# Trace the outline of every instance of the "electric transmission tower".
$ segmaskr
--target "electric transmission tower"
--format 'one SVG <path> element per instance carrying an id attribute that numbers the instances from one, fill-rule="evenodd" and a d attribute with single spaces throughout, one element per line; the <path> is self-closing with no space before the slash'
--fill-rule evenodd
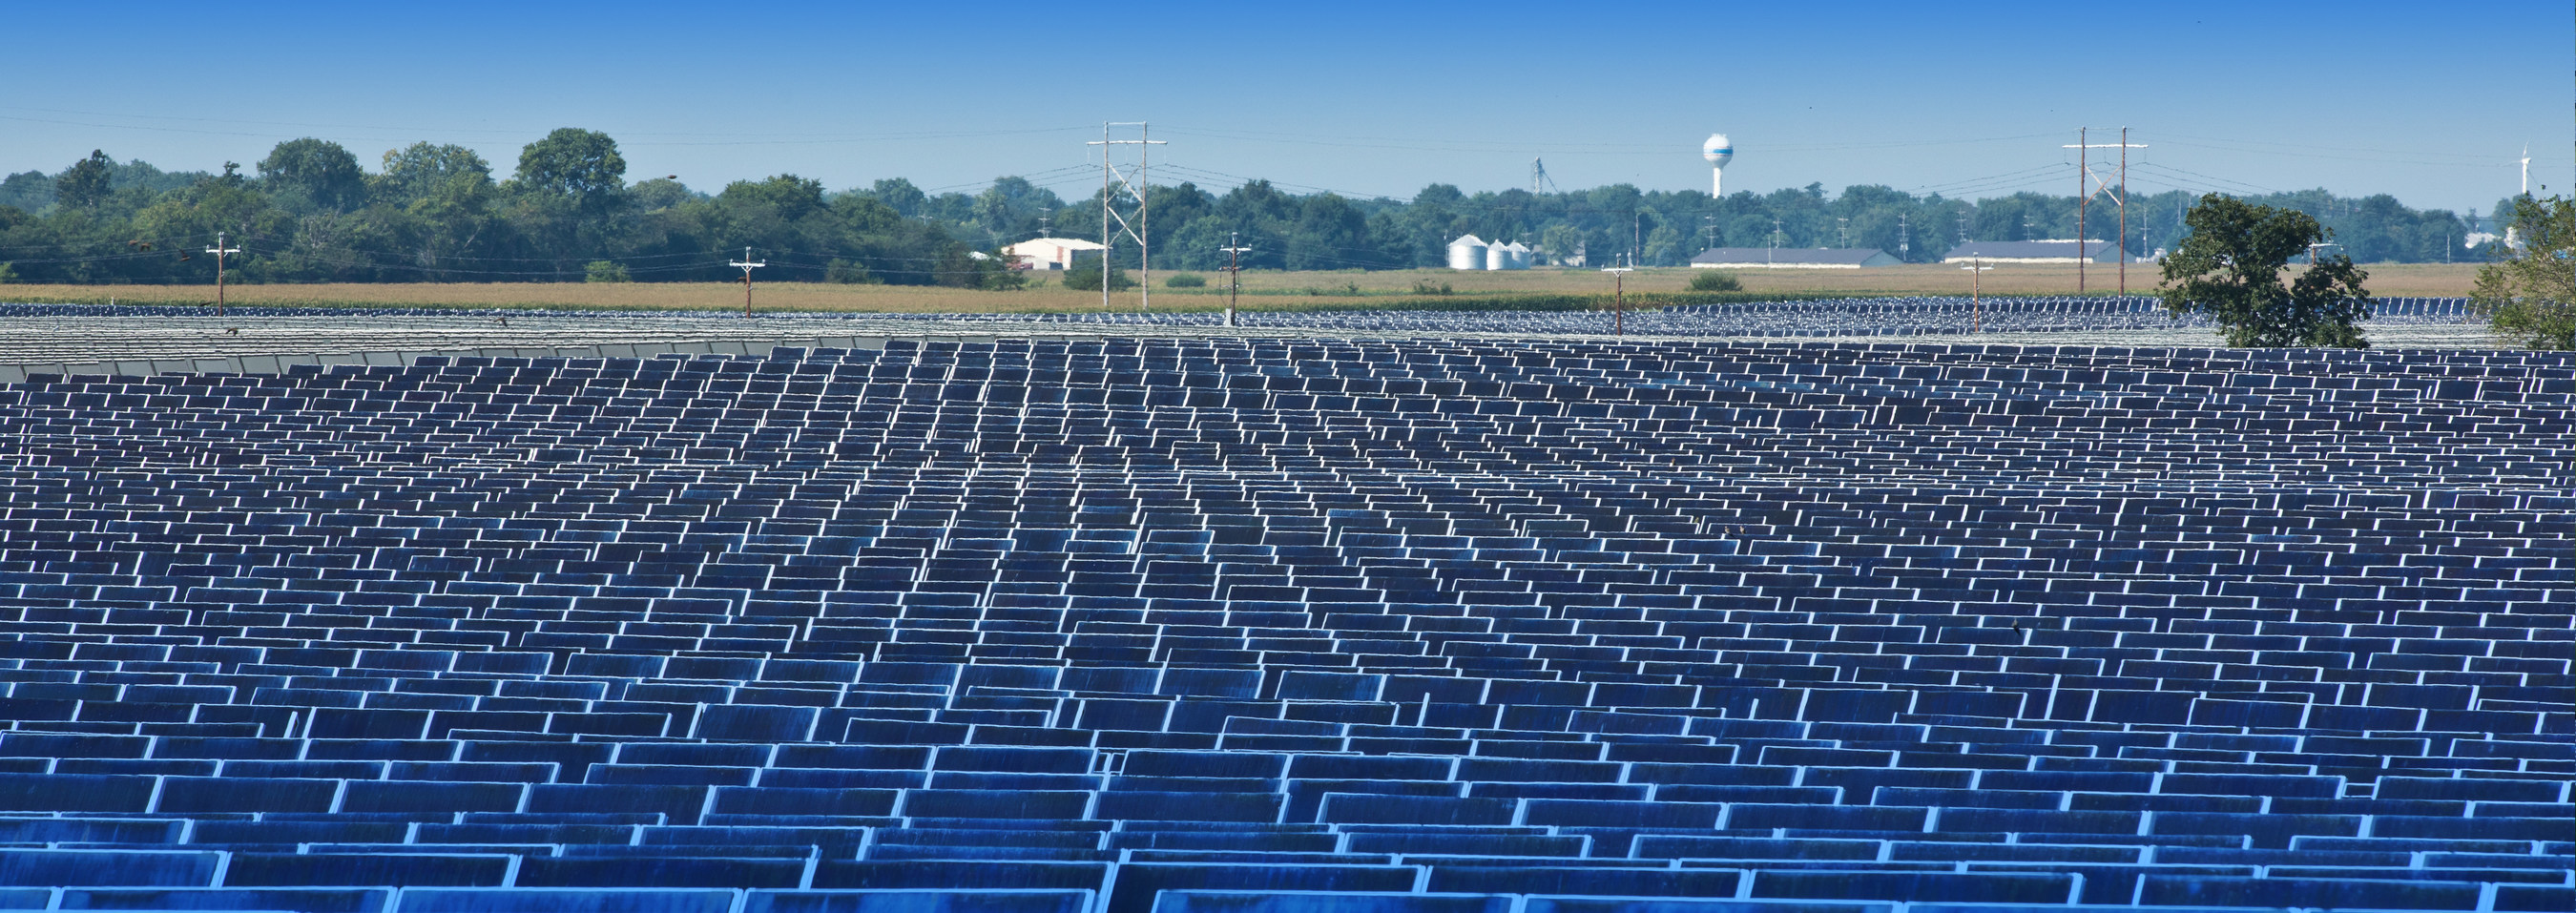
<path id="1" fill-rule="evenodd" d="M 2078 219 L 2076 236 L 2079 295 L 2085 291 L 2086 239 L 2086 208 L 2095 195 L 2108 195 L 2117 207 L 2119 215 L 2119 293 L 2125 297 L 2125 267 L 2127 262 L 2125 205 L 2127 193 L 2125 183 L 2128 149 L 2146 147 L 2127 142 L 2128 128 L 2122 127 L 2120 142 L 2115 144 L 2089 144 L 2088 128 L 2079 128 L 2079 143 L 2066 147 L 2079 149 L 2079 170 Z M 2116 184 L 2092 171 L 2089 161 L 2089 150 L 2096 148 L 2116 148 L 2121 150 Z"/>
<path id="2" fill-rule="evenodd" d="M 1101 279 L 1104 310 L 1110 306 L 1113 254 L 1117 238 L 1123 235 L 1134 240 L 1140 250 L 1140 311 L 1150 307 L 1150 279 L 1149 208 L 1148 202 L 1150 146 L 1168 144 L 1150 140 L 1150 128 L 1146 122 L 1104 122 L 1102 141 L 1087 144 L 1102 146 L 1103 162 Z M 1132 181 L 1117 165 L 1114 147 L 1123 145 L 1138 146 L 1138 156 Z M 1121 190 L 1132 194 L 1136 201 L 1134 219 L 1120 212 L 1117 203 Z M 1135 140 L 1116 140 L 1111 138 L 1112 127 L 1135 126 L 1139 128 L 1139 138 Z"/>

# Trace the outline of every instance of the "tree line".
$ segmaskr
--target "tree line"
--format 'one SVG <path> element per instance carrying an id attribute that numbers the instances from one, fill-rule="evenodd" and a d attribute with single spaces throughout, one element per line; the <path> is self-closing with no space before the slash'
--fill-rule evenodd
<path id="1" fill-rule="evenodd" d="M 631 179 L 614 139 L 594 131 L 565 127 L 525 146 L 507 177 L 470 148 L 424 142 L 385 152 L 371 170 L 341 144 L 309 138 L 281 142 L 248 170 L 229 161 L 215 171 L 170 171 L 96 152 L 53 173 L 25 170 L 0 181 L 0 281 L 88 284 L 210 281 L 214 238 L 241 249 L 232 275 L 250 282 L 573 281 L 729 281 L 741 275 L 725 263 L 746 249 L 769 264 L 761 279 L 1004 288 L 1020 283 L 997 255 L 999 247 L 1043 234 L 1098 240 L 1101 192 L 1070 200 L 1023 177 L 1001 177 L 977 192 L 929 192 L 900 177 L 837 192 L 793 173 L 729 184 L 708 194 L 667 175 Z M 1448 240 L 1462 234 L 1527 244 L 1553 263 L 1680 265 L 1705 247 L 1866 247 L 1932 263 L 1960 242 L 2074 237 L 2078 212 L 2073 197 L 2027 193 L 1970 201 L 1861 184 L 1830 195 L 1821 185 L 1714 198 L 1694 191 L 1646 191 L 1624 184 L 1567 192 L 1469 192 L 1434 183 L 1407 200 L 1293 192 L 1256 179 L 1221 191 L 1186 183 L 1152 186 L 1146 229 L 1157 269 L 1214 270 L 1231 243 L 1251 247 L 1242 265 L 1259 270 L 1391 269 L 1442 266 Z M 2316 190 L 2246 199 L 2314 217 L 2356 262 L 2487 260 L 2482 251 L 2464 248 L 2474 221 L 2444 210 L 2412 210 L 2386 195 L 2347 199 Z M 2131 197 L 2127 246 L 2136 257 L 2179 246 L 2195 196 L 2175 191 Z M 2096 200 L 2085 234 L 2113 238 L 2114 209 Z M 1137 265 L 1133 244 L 1118 248 L 1120 265 Z"/>

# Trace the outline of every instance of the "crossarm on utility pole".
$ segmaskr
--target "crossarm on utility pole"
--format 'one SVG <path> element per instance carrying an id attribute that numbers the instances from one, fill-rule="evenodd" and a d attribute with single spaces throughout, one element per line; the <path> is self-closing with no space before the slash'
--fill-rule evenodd
<path id="1" fill-rule="evenodd" d="M 747 245 L 742 260 L 731 262 L 727 265 L 743 269 L 744 299 L 744 317 L 748 318 L 752 316 L 752 270 L 766 266 L 765 262 L 755 262 L 751 260 L 751 248 Z"/>
<path id="2" fill-rule="evenodd" d="M 208 248 L 206 252 L 215 255 L 218 268 L 217 289 L 216 316 L 220 317 L 224 315 L 225 307 L 225 255 L 241 252 L 238 248 L 229 248 L 225 243 L 226 232 L 219 232 L 216 244 L 213 248 Z"/>
<path id="3" fill-rule="evenodd" d="M 1229 232 L 1229 246 L 1222 249 L 1229 254 L 1228 265 L 1225 269 L 1229 276 L 1228 295 L 1224 320 L 1224 326 L 1231 328 L 1237 326 L 1237 301 L 1239 294 L 1239 254 L 1252 250 L 1239 244 L 1239 233 Z"/>

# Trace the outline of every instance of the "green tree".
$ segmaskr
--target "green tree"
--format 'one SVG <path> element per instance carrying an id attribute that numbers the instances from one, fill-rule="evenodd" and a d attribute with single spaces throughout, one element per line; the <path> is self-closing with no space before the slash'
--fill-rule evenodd
<path id="1" fill-rule="evenodd" d="M 366 178 L 353 155 L 339 144 L 314 138 L 301 138 L 280 143 L 256 166 L 275 198 L 285 201 L 308 203 L 312 208 L 345 212 L 363 205 L 366 199 Z"/>
<path id="2" fill-rule="evenodd" d="M 1378 265 L 1369 242 L 1366 217 L 1347 200 L 1335 194 L 1323 193 L 1305 198 L 1294 228 L 1287 238 L 1286 265 L 1291 270 L 1324 270 Z"/>
<path id="3" fill-rule="evenodd" d="M 585 210 L 598 211 L 622 189 L 626 164 L 613 139 L 601 132 L 568 127 L 554 130 L 541 140 L 524 146 L 515 177 L 524 189 L 573 199 Z"/>
<path id="4" fill-rule="evenodd" d="M 101 150 L 94 150 L 88 157 L 75 163 L 55 180 L 56 199 L 62 206 L 81 209 L 92 209 L 105 200 L 110 192 L 111 161 Z"/>
<path id="5" fill-rule="evenodd" d="M 639 211 L 650 212 L 669 209 L 701 197 L 678 180 L 667 178 L 657 178 L 638 182 L 628 189 L 633 204 Z"/>
<path id="6" fill-rule="evenodd" d="M 2488 316 L 2496 334 L 2528 348 L 2550 350 L 2576 349 L 2576 203 L 2562 196 L 2539 201 L 2525 196 L 2512 199 L 2511 223 L 2517 247 L 2496 246 L 2495 259 L 2480 269 L 2471 302 Z"/>
<path id="7" fill-rule="evenodd" d="M 371 179 L 375 198 L 401 205 L 410 205 L 425 199 L 441 199 L 451 202 L 488 195 L 493 185 L 490 166 L 480 155 L 462 146 L 418 142 L 401 150 L 386 152 L 383 157 L 381 174 Z"/>
<path id="8" fill-rule="evenodd" d="M 56 188 L 53 180 L 39 171 L 31 170 L 8 175 L 5 179 L 0 179 L 0 205 L 5 205 L 28 211 L 38 210 L 54 202 L 56 198 Z"/>
<path id="9" fill-rule="evenodd" d="M 1588 240 L 1581 229 L 1569 223 L 1561 223 L 1550 226 L 1541 233 L 1539 247 L 1556 265 L 1563 266 L 1579 265 L 1585 256 Z"/>
<path id="10" fill-rule="evenodd" d="M 908 218 L 920 216 L 928 204 L 928 197 L 906 178 L 877 179 L 867 192 L 902 216 Z"/>
<path id="11" fill-rule="evenodd" d="M 2372 301 L 2362 284 L 2368 275 L 2343 254 L 2318 259 L 2285 284 L 2282 275 L 2291 260 L 2331 234 L 2305 213 L 2253 204 L 2214 193 L 2204 196 L 2185 218 L 2190 232 L 2164 262 L 2161 295 L 2168 309 L 2176 314 L 2199 313 L 2213 318 L 2231 347 L 2320 346 L 2358 348 L 2367 346 L 2358 322 L 2369 317 Z"/>

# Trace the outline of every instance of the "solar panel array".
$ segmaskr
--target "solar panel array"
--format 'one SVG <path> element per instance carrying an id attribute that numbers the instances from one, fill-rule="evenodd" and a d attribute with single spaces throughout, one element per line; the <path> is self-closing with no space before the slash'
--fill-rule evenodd
<path id="1" fill-rule="evenodd" d="M 2144 330 L 2213 327 L 2205 316 L 2173 316 L 2158 299 L 2142 297 L 2023 296 L 1977 300 L 1965 297 L 1910 296 L 1802 301 L 1772 301 L 1637 309 L 1620 316 L 1607 311 L 1420 310 L 1247 310 L 1238 314 L 1238 326 L 1252 329 L 1411 334 L 1496 333 L 1525 334 L 1608 334 L 1615 330 L 1650 336 L 1776 337 L 1831 337 Z M 769 317 L 803 323 L 913 321 L 972 324 L 1208 328 L 1222 327 L 1223 314 L 1206 310 L 1176 311 L 1085 310 L 1076 312 L 911 314 L 866 312 L 773 314 Z M 625 328 L 642 318 L 695 323 L 736 319 L 727 311 L 632 312 L 386 308 L 236 307 L 228 313 L 241 319 L 288 317 L 345 320 L 476 317 L 568 318 Z M 2466 298 L 2389 297 L 2375 302 L 2372 322 L 2385 325 L 2460 325 L 2480 320 Z M 0 304 L 0 317 L 212 317 L 212 307 Z"/>
<path id="2" fill-rule="evenodd" d="M 1111 340 L 942 343 L 691 359 L 449 359 L 256 375 L 44 376 L 0 389 L 0 721 L 0 908 L 294 910 L 321 913 L 1343 910 L 1400 913 L 1605 913 L 2129 907 L 2564 910 L 2576 905 L 2576 702 L 2570 415 L 2576 360 L 2565 354 L 1604 341 Z"/>

